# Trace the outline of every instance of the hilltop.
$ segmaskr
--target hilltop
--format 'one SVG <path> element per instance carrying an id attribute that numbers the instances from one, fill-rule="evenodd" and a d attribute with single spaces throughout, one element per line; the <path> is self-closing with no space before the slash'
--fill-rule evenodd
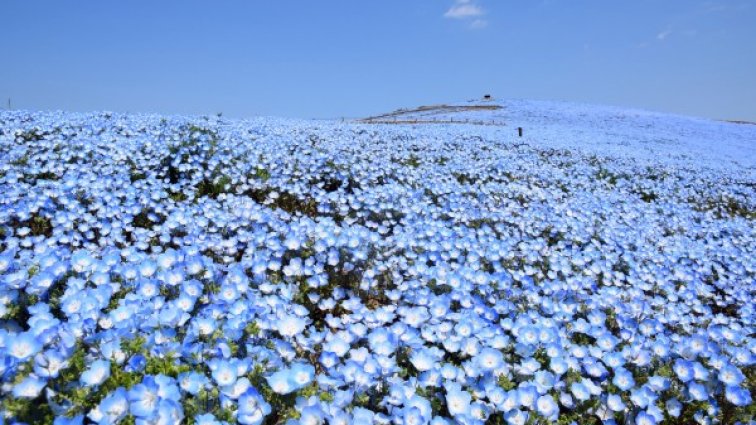
<path id="1" fill-rule="evenodd" d="M 680 165 L 690 164 L 717 168 L 742 167 L 752 174 L 756 165 L 756 124 L 738 121 L 722 121 L 628 108 L 553 101 L 509 100 L 494 99 L 489 101 L 477 100 L 404 109 L 359 120 L 363 123 L 386 124 L 442 124 L 447 129 L 452 123 L 456 126 L 476 125 L 502 127 L 496 130 L 468 128 L 464 131 L 490 134 L 492 130 L 509 138 L 521 126 L 524 132 L 524 141 L 543 147 L 589 151 L 601 155 L 609 155 L 651 160 L 663 160 Z"/>

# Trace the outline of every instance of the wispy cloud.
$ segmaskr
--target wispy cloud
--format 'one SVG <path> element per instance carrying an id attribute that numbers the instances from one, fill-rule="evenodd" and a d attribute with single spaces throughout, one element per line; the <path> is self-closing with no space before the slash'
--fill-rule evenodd
<path id="1" fill-rule="evenodd" d="M 669 30 L 665 30 L 657 34 L 656 38 L 658 39 L 656 40 L 662 41 L 666 40 L 669 36 L 673 34 L 673 31 L 668 29 Z"/>
<path id="2" fill-rule="evenodd" d="M 486 27 L 488 23 L 483 17 L 487 12 L 473 0 L 455 0 L 454 4 L 443 14 L 445 18 L 461 20 L 468 22 L 470 28 L 477 29 Z"/>
<path id="3" fill-rule="evenodd" d="M 488 25 L 488 21 L 483 19 L 476 19 L 470 23 L 470 27 L 474 29 L 479 29 L 484 28 Z"/>

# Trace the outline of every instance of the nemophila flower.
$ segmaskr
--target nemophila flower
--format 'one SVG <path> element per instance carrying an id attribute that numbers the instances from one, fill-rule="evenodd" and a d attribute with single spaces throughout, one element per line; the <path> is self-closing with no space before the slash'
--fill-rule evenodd
<path id="1" fill-rule="evenodd" d="M 667 413 L 671 416 L 677 418 L 681 413 L 682 408 L 682 404 L 677 399 L 673 398 L 665 402 L 665 408 Z"/>
<path id="2" fill-rule="evenodd" d="M 158 404 L 156 419 L 157 423 L 163 423 L 167 424 L 172 423 L 180 423 L 184 417 L 182 406 L 177 401 L 169 399 L 162 399 Z"/>
<path id="3" fill-rule="evenodd" d="M 535 403 L 539 395 L 536 386 L 532 385 L 524 385 L 517 389 L 519 405 L 530 408 L 534 408 Z"/>
<path id="4" fill-rule="evenodd" d="M 86 270 L 94 261 L 94 259 L 88 251 L 82 250 L 78 250 L 72 254 L 71 259 L 71 264 L 73 269 L 77 272 L 82 272 Z"/>
<path id="5" fill-rule="evenodd" d="M 608 394 L 606 404 L 608 408 L 614 412 L 622 412 L 626 410 L 626 406 L 619 395 L 613 394 Z"/>
<path id="6" fill-rule="evenodd" d="M 518 390 L 514 389 L 513 390 L 507 391 L 503 400 L 501 404 L 501 408 L 504 412 L 508 412 L 521 406 L 520 402 Z"/>
<path id="7" fill-rule="evenodd" d="M 287 337 L 292 337 L 301 334 L 304 329 L 305 329 L 307 322 L 299 317 L 293 316 L 285 316 L 277 322 L 277 329 L 280 334 Z"/>
<path id="8" fill-rule="evenodd" d="M 88 414 L 89 418 L 99 424 L 116 424 L 129 413 L 129 404 L 127 396 L 128 395 L 127 390 L 122 387 L 120 387 L 105 397 L 95 409 Z"/>
<path id="9" fill-rule="evenodd" d="M 525 425 L 529 419 L 529 415 L 526 411 L 515 409 L 504 414 L 504 418 L 508 425 Z"/>
<path id="10" fill-rule="evenodd" d="M 156 272 L 158 268 L 157 263 L 153 261 L 148 259 L 140 263 L 138 267 L 139 274 L 143 277 L 148 278 L 153 276 Z"/>
<path id="11" fill-rule="evenodd" d="M 549 368 L 555 373 L 559 375 L 564 374 L 569 369 L 569 365 L 567 363 L 562 357 L 555 357 L 550 360 Z"/>
<path id="12" fill-rule="evenodd" d="M 209 413 L 198 415 L 193 419 L 197 425 L 223 425 L 213 414 Z"/>
<path id="13" fill-rule="evenodd" d="M 649 388 L 656 392 L 660 392 L 665 391 L 670 388 L 670 379 L 665 377 L 657 376 L 650 376 L 646 384 Z"/>
<path id="14" fill-rule="evenodd" d="M 160 388 L 151 376 L 148 376 L 140 383 L 128 390 L 129 410 L 131 414 L 138 418 L 145 418 L 153 416 L 156 412 L 160 399 L 159 392 Z"/>
<path id="15" fill-rule="evenodd" d="M 631 401 L 638 407 L 645 408 L 653 404 L 656 400 L 659 397 L 651 391 L 647 386 L 640 387 L 642 388 L 632 390 L 630 396 Z"/>
<path id="16" fill-rule="evenodd" d="M 747 406 L 752 403 L 752 399 L 749 390 L 736 385 L 727 385 L 725 389 L 725 396 L 728 401 L 736 406 Z"/>
<path id="17" fill-rule="evenodd" d="M 588 400 L 590 397 L 590 391 L 583 382 L 574 382 L 570 387 L 570 391 L 574 397 L 578 400 L 582 402 Z"/>
<path id="18" fill-rule="evenodd" d="M 57 416 L 53 421 L 53 425 L 82 425 L 84 422 L 84 414 L 79 414 L 72 417 L 61 416 Z"/>
<path id="19" fill-rule="evenodd" d="M 324 351 L 333 353 L 342 358 L 350 349 L 350 344 L 346 341 L 342 335 L 337 334 L 329 341 L 322 345 Z M 384 351 L 382 350 L 377 354 L 380 354 Z"/>
<path id="20" fill-rule="evenodd" d="M 273 391 L 279 394 L 286 394 L 295 391 L 311 382 L 314 375 L 314 369 L 312 366 L 303 364 L 295 364 L 290 368 L 279 370 L 267 378 L 267 381 Z"/>
<path id="21" fill-rule="evenodd" d="M 683 382 L 687 382 L 693 379 L 694 373 L 692 362 L 682 359 L 677 359 L 673 365 L 673 369 L 678 378 Z"/>
<path id="22" fill-rule="evenodd" d="M 541 367 L 540 362 L 533 358 L 527 358 L 522 361 L 517 367 L 518 374 L 527 375 L 532 375 L 538 371 Z"/>
<path id="23" fill-rule="evenodd" d="M 375 413 L 367 409 L 360 407 L 356 407 L 352 412 L 352 424 L 362 423 L 367 424 L 374 423 Z"/>
<path id="24" fill-rule="evenodd" d="M 127 372 L 139 372 L 143 371 L 146 366 L 146 359 L 143 355 L 139 354 L 135 354 L 129 358 L 124 366 L 124 370 Z"/>
<path id="25" fill-rule="evenodd" d="M 34 359 L 34 371 L 36 375 L 45 378 L 55 378 L 59 375 L 60 371 L 68 366 L 67 358 L 62 355 L 59 351 L 51 350 L 47 350 L 36 355 Z"/>
<path id="26" fill-rule="evenodd" d="M 43 379 L 34 375 L 29 375 L 13 386 L 12 393 L 14 397 L 32 399 L 38 397 L 42 390 L 46 385 L 46 381 Z"/>
<path id="27" fill-rule="evenodd" d="M 290 368 L 291 378 L 295 385 L 301 388 L 308 384 L 313 380 L 315 373 L 314 367 L 308 364 L 302 363 L 296 363 L 292 364 Z"/>
<path id="28" fill-rule="evenodd" d="M 539 394 L 543 394 L 547 392 L 553 388 L 556 384 L 556 379 L 555 375 L 549 372 L 545 371 L 539 371 L 534 374 L 533 382 Z"/>
<path id="29" fill-rule="evenodd" d="M 744 374 L 736 366 L 729 364 L 720 368 L 718 376 L 719 380 L 724 384 L 730 386 L 736 386 L 741 384 L 745 379 Z"/>
<path id="30" fill-rule="evenodd" d="M 657 419 L 653 416 L 645 411 L 640 411 L 635 417 L 635 423 L 638 425 L 654 425 L 658 423 Z"/>
<path id="31" fill-rule="evenodd" d="M 490 372 L 498 370 L 502 366 L 503 360 L 503 354 L 498 350 L 491 348 L 485 348 L 480 351 L 476 357 L 479 367 L 485 371 L 489 371 Z"/>
<path id="32" fill-rule="evenodd" d="M 24 361 L 38 353 L 42 348 L 42 344 L 36 338 L 36 337 L 29 333 L 21 333 L 6 339 L 7 353 L 12 357 L 20 361 Z"/>
<path id="33" fill-rule="evenodd" d="M 708 392 L 705 386 L 699 383 L 695 382 L 690 382 L 688 385 L 688 393 L 691 398 L 697 401 L 704 401 L 708 399 Z"/>
<path id="34" fill-rule="evenodd" d="M 461 389 L 460 385 L 448 384 L 446 387 L 446 403 L 449 413 L 453 416 L 467 416 L 470 412 L 470 405 L 472 397 L 469 393 Z"/>
<path id="35" fill-rule="evenodd" d="M 210 363 L 210 368 L 212 373 L 212 377 L 219 386 L 227 386 L 233 384 L 237 378 L 237 368 L 227 360 L 215 360 Z"/>
<path id="36" fill-rule="evenodd" d="M 106 360 L 96 360 L 89 365 L 88 369 L 83 372 L 80 379 L 82 384 L 86 386 L 96 386 L 102 384 L 110 375 L 110 362 Z"/>
<path id="37" fill-rule="evenodd" d="M 614 376 L 611 382 L 620 389 L 626 391 L 633 387 L 635 383 L 631 372 L 623 368 L 617 368 L 614 372 Z"/>
<path id="38" fill-rule="evenodd" d="M 597 361 L 592 360 L 585 363 L 584 368 L 587 374 L 593 378 L 602 379 L 609 373 L 602 364 Z"/>
<path id="39" fill-rule="evenodd" d="M 238 412 L 237 419 L 240 423 L 250 425 L 256 425 L 261 423 L 267 415 L 271 413 L 271 407 L 257 391 L 253 387 L 249 387 L 238 399 Z"/>
<path id="40" fill-rule="evenodd" d="M 197 372 L 185 372 L 178 376 L 178 382 L 181 389 L 189 394 L 196 395 L 209 384 L 209 381 L 205 375 Z"/>
<path id="41" fill-rule="evenodd" d="M 539 415 L 547 419 L 548 420 L 553 421 L 557 419 L 559 412 L 559 408 L 557 404 L 551 395 L 544 395 L 539 397 L 536 401 L 535 405 L 535 409 Z"/>
<path id="42" fill-rule="evenodd" d="M 413 366 L 419 371 L 426 371 L 430 370 L 435 367 L 437 360 L 437 356 L 433 354 L 430 350 L 424 349 L 414 350 L 410 356 L 410 361 Z"/>

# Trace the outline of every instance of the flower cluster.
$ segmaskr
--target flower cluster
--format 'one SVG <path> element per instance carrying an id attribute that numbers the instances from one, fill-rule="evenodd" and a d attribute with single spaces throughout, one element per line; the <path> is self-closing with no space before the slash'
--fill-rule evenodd
<path id="1" fill-rule="evenodd" d="M 410 127 L 260 119 L 251 121 L 134 115 L 1 112 L 0 121 L 0 423 L 269 424 L 570 424 L 745 423 L 753 418 L 756 387 L 755 289 L 756 273 L 756 186 L 752 167 L 699 163 L 693 158 L 632 156 L 633 143 L 605 154 L 590 146 L 546 147 L 536 138 L 514 138 L 505 127 L 438 125 Z"/>

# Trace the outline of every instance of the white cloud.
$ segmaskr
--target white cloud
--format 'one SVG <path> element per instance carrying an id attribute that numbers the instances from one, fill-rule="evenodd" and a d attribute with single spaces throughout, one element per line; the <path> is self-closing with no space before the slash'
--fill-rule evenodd
<path id="1" fill-rule="evenodd" d="M 669 37 L 673 32 L 672 30 L 665 30 L 656 35 L 657 40 L 662 41 L 663 41 Z"/>
<path id="2" fill-rule="evenodd" d="M 488 21 L 487 21 L 483 19 L 476 19 L 470 23 L 470 27 L 474 29 L 479 29 L 484 28 L 488 25 Z"/>
<path id="3" fill-rule="evenodd" d="M 478 29 L 486 27 L 488 23 L 486 20 L 482 18 L 486 13 L 484 9 L 477 4 L 476 4 L 475 0 L 455 0 L 454 4 L 443 14 L 445 18 L 461 20 L 468 22 L 471 28 Z"/>
<path id="4" fill-rule="evenodd" d="M 466 19 L 475 17 L 482 16 L 484 13 L 483 9 L 476 5 L 468 1 L 460 2 L 459 1 L 449 9 L 444 15 L 444 17 L 456 19 Z"/>

